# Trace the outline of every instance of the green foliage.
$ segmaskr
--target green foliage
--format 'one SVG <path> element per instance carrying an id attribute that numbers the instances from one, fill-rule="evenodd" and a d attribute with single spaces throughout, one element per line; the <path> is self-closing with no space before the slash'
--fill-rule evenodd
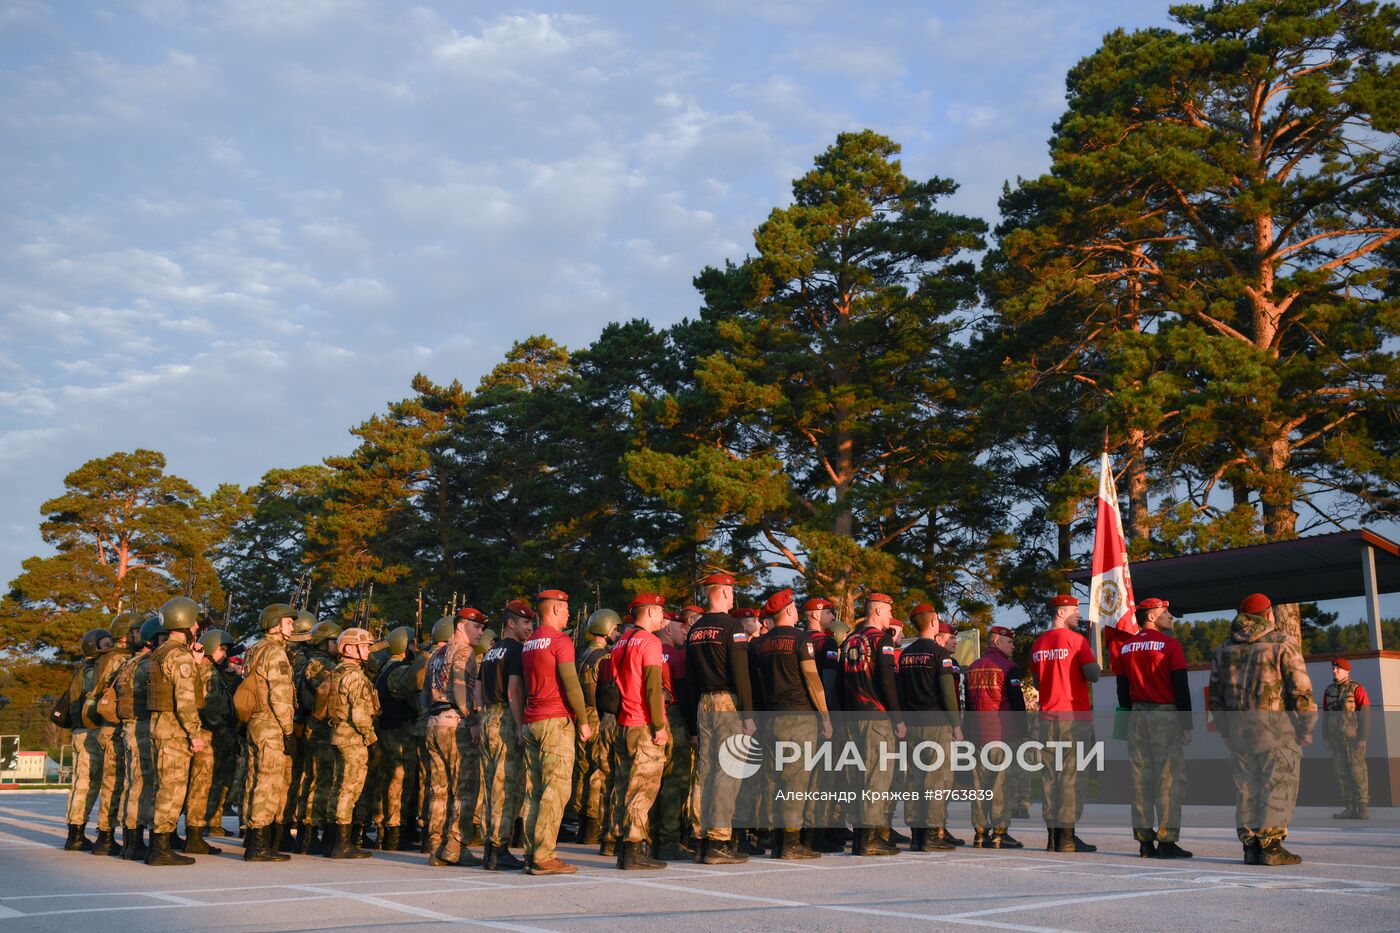
<path id="1" fill-rule="evenodd" d="M 41 536 L 57 553 L 27 558 L 0 606 L 0 637 L 11 639 L 25 652 L 56 652 L 64 658 L 78 657 L 78 641 L 86 630 L 107 624 L 121 609 L 152 609 L 172 595 L 188 592 L 207 606 L 220 604 L 224 594 L 210 559 L 212 550 L 225 525 L 216 503 L 206 499 L 189 482 L 164 472 L 165 456 L 155 451 L 139 450 L 90 460 L 64 478 L 65 492 L 41 505 Z"/>

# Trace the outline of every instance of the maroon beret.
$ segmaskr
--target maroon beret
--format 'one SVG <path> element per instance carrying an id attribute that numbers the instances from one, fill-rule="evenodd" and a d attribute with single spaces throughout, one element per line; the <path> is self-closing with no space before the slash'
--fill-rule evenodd
<path id="1" fill-rule="evenodd" d="M 1079 606 L 1079 599 L 1071 594 L 1059 594 L 1050 599 L 1050 605 L 1057 607 L 1066 606 Z"/>
<path id="2" fill-rule="evenodd" d="M 1345 658 L 1337 658 L 1333 660 L 1332 665 L 1347 671 L 1351 670 L 1351 662 Z"/>
<path id="3" fill-rule="evenodd" d="M 701 581 L 704 586 L 721 585 L 734 586 L 736 583 L 735 577 L 730 574 L 721 571 L 717 571 L 710 574 Z"/>
<path id="4" fill-rule="evenodd" d="M 1258 614 L 1262 613 L 1272 607 L 1272 603 L 1266 595 L 1260 593 L 1256 593 L 1248 596 L 1243 599 L 1239 606 L 1239 612 L 1243 613 Z"/>
<path id="5" fill-rule="evenodd" d="M 763 609 L 764 614 L 772 616 L 775 615 L 793 603 L 793 591 L 790 589 L 783 589 L 774 593 L 768 598 L 764 604 Z"/>
<path id="6" fill-rule="evenodd" d="M 1138 609 L 1148 610 L 1160 608 L 1168 608 L 1170 603 L 1166 600 L 1153 597 L 1141 601 L 1136 604 Z"/>

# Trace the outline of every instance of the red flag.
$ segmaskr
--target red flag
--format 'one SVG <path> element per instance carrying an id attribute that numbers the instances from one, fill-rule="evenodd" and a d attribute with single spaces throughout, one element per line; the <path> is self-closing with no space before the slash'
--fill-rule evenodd
<path id="1" fill-rule="evenodd" d="M 1104 626 L 1108 641 L 1110 659 L 1116 658 L 1118 643 L 1138 630 L 1134 615 L 1135 604 L 1115 484 L 1108 454 L 1105 450 L 1102 455 L 1092 567 L 1093 574 L 1089 602 L 1089 618 L 1092 624 Z"/>

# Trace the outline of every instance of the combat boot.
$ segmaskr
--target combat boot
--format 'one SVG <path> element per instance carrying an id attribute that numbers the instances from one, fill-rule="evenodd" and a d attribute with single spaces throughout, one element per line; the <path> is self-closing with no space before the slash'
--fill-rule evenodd
<path id="1" fill-rule="evenodd" d="M 1253 839 L 1248 842 L 1243 843 L 1243 860 L 1246 865 L 1258 865 L 1262 864 L 1261 859 L 1262 846 L 1257 839 Z"/>
<path id="2" fill-rule="evenodd" d="M 92 847 L 91 842 L 85 838 L 85 824 L 79 824 L 69 823 L 67 838 L 63 847 L 65 851 L 90 851 Z"/>
<path id="3" fill-rule="evenodd" d="M 335 844 L 327 856 L 332 859 L 360 859 L 372 857 L 372 853 L 359 847 L 355 842 L 354 828 L 352 824 L 338 824 L 335 829 Z"/>
<path id="4" fill-rule="evenodd" d="M 740 830 L 735 833 L 739 850 L 748 855 L 763 855 L 766 850 L 757 831 L 753 830 Z"/>
<path id="5" fill-rule="evenodd" d="M 616 855 L 617 849 L 617 843 L 615 839 L 603 837 L 599 844 L 599 855 L 607 857 Z"/>
<path id="6" fill-rule="evenodd" d="M 1022 843 L 1014 838 L 1004 829 L 990 833 L 986 847 L 1004 849 L 1019 849 L 1024 847 Z"/>
<path id="7" fill-rule="evenodd" d="M 775 831 L 775 838 L 774 857 L 784 860 L 802 860 L 820 858 L 820 854 L 814 851 L 802 842 L 799 830 L 786 830 Z"/>
<path id="8" fill-rule="evenodd" d="M 1355 805 L 1352 818 L 1358 820 L 1369 820 L 1368 805 L 1359 803 Z"/>
<path id="9" fill-rule="evenodd" d="M 470 851 L 466 845 L 463 845 L 459 855 L 459 864 L 465 867 L 478 867 L 482 865 L 483 860 Z"/>
<path id="10" fill-rule="evenodd" d="M 270 844 L 271 825 L 258 828 L 249 827 L 246 831 L 244 860 L 258 862 L 282 862 L 290 860 L 291 856 L 277 851 Z"/>
<path id="11" fill-rule="evenodd" d="M 990 847 L 988 840 L 989 834 L 985 829 L 978 827 L 974 827 L 974 836 L 971 844 L 973 848 L 977 848 Z"/>
<path id="12" fill-rule="evenodd" d="M 171 846 L 171 833 L 156 833 L 152 832 L 151 841 L 144 863 L 150 866 L 165 866 L 188 865 L 194 864 L 196 859 L 175 853 Z"/>
<path id="13" fill-rule="evenodd" d="M 828 829 L 814 829 L 812 848 L 819 853 L 835 853 L 844 851 L 844 845 L 837 834 L 833 831 Z"/>
<path id="14" fill-rule="evenodd" d="M 891 844 L 897 846 L 906 844 L 911 842 L 911 837 L 907 836 L 901 832 L 891 827 L 886 827 L 882 832 L 882 838 Z"/>
<path id="15" fill-rule="evenodd" d="M 290 824 L 284 824 L 279 822 L 272 824 L 270 832 L 270 842 L 279 852 L 292 853 L 296 851 L 297 845 Z"/>
<path id="16" fill-rule="evenodd" d="M 210 846 L 204 838 L 204 827 L 188 826 L 184 850 L 187 855 L 217 855 L 223 853 L 221 848 Z"/>
<path id="17" fill-rule="evenodd" d="M 524 823 L 523 819 L 517 817 L 514 822 L 511 838 L 509 844 L 510 847 L 521 848 L 524 844 Z"/>
<path id="18" fill-rule="evenodd" d="M 541 863 L 529 865 L 526 870 L 529 875 L 556 875 L 576 873 L 577 869 L 574 865 L 564 862 L 555 857 Z"/>
<path id="19" fill-rule="evenodd" d="M 896 855 L 900 851 L 884 839 L 880 831 L 873 829 L 858 829 L 853 844 L 853 855 L 866 857 Z"/>
<path id="20" fill-rule="evenodd" d="M 1151 840 L 1144 841 L 1139 840 L 1139 858 L 1160 858 L 1159 853 L 1155 842 Z"/>
<path id="21" fill-rule="evenodd" d="M 955 844 L 952 838 L 940 829 L 936 828 L 922 829 L 922 848 L 918 851 L 951 851 L 955 849 Z"/>
<path id="22" fill-rule="evenodd" d="M 953 835 L 944 827 L 939 827 L 930 830 L 930 835 L 936 838 L 941 842 L 953 847 L 960 847 L 966 844 L 964 840 Z"/>
<path id="23" fill-rule="evenodd" d="M 620 852 L 617 859 L 617 868 L 621 870 L 657 870 L 667 868 L 666 862 L 658 859 L 654 859 L 647 855 L 644 848 L 645 843 L 623 842 L 620 846 Z"/>
<path id="24" fill-rule="evenodd" d="M 123 850 L 122 859 L 140 861 L 145 859 L 148 850 L 145 841 L 145 827 L 137 827 L 136 829 L 127 831 L 129 846 Z"/>
<path id="25" fill-rule="evenodd" d="M 1346 820 L 1353 819 L 1354 809 L 1353 804 L 1349 801 L 1344 803 L 1343 809 L 1332 814 L 1332 819 L 1337 820 Z"/>
<path id="26" fill-rule="evenodd" d="M 707 839 L 703 844 L 703 850 L 702 863 L 709 865 L 741 864 L 749 861 L 749 856 L 738 850 L 733 839 L 727 840 L 721 840 Z"/>
<path id="27" fill-rule="evenodd" d="M 1162 842 L 1157 847 L 1156 858 L 1161 859 L 1178 859 L 1191 858 L 1193 853 L 1183 849 L 1175 842 Z"/>
<path id="28" fill-rule="evenodd" d="M 97 855 L 106 855 L 110 853 L 113 844 L 111 831 L 99 829 L 95 838 L 92 843 L 91 850 L 92 854 Z"/>
<path id="29" fill-rule="evenodd" d="M 489 870 L 508 871 L 517 871 L 525 868 L 525 863 L 513 855 L 507 846 L 498 845 L 493 847 L 494 867 Z"/>
<path id="30" fill-rule="evenodd" d="M 595 845 L 599 843 L 600 839 L 599 820 L 585 817 L 581 823 L 580 827 L 578 840 L 580 844 L 589 845 Z"/>
<path id="31" fill-rule="evenodd" d="M 911 828 L 911 841 L 909 847 L 909 851 L 914 852 L 919 852 L 928 851 L 925 847 L 925 842 L 927 834 L 927 830 L 922 828 Z"/>
<path id="32" fill-rule="evenodd" d="M 312 854 L 312 849 L 315 842 L 315 829 L 311 823 L 302 823 L 299 827 L 297 835 L 297 845 L 296 854 L 307 855 Z"/>
<path id="33" fill-rule="evenodd" d="M 1297 865 L 1303 863 L 1301 857 L 1284 848 L 1281 840 L 1274 840 L 1266 845 L 1262 845 L 1259 858 L 1259 864 L 1269 866 Z"/>
<path id="34" fill-rule="evenodd" d="M 402 830 L 399 851 L 412 851 L 416 850 L 420 843 L 420 835 L 416 821 L 411 821 L 402 827 Z"/>
<path id="35" fill-rule="evenodd" d="M 385 826 L 382 831 L 379 847 L 382 851 L 397 851 L 400 840 L 400 828 L 397 826 Z"/>
<path id="36" fill-rule="evenodd" d="M 1018 804 L 1012 811 L 1010 815 L 1012 819 L 1029 819 L 1030 815 L 1029 806 L 1025 804 Z"/>
<path id="37" fill-rule="evenodd" d="M 364 848 L 365 842 L 366 826 L 361 823 L 350 823 L 349 838 L 350 844 L 356 848 Z"/>
<path id="38" fill-rule="evenodd" d="M 1058 845 L 1058 830 L 1051 827 L 1047 827 L 1047 843 L 1045 849 L 1051 852 L 1057 851 Z"/>
<path id="39" fill-rule="evenodd" d="M 708 841 L 702 837 L 697 839 L 694 849 L 693 862 L 697 864 L 703 863 L 707 849 Z"/>
<path id="40" fill-rule="evenodd" d="M 1060 853 L 1074 853 L 1078 851 L 1074 839 L 1073 827 L 1065 827 L 1052 829 L 1054 847 L 1053 851 Z"/>
<path id="41" fill-rule="evenodd" d="M 688 861 L 694 858 L 695 852 L 679 841 L 664 843 L 660 848 L 657 857 L 664 861 Z"/>

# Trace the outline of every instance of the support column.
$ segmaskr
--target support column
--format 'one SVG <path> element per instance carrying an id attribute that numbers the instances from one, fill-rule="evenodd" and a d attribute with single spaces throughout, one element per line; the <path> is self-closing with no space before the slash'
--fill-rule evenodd
<path id="1" fill-rule="evenodd" d="M 1362 544 L 1362 570 L 1364 585 L 1364 596 L 1368 623 L 1371 635 L 1371 648 L 1380 651 L 1383 647 L 1377 573 L 1374 548 L 1368 544 Z"/>

